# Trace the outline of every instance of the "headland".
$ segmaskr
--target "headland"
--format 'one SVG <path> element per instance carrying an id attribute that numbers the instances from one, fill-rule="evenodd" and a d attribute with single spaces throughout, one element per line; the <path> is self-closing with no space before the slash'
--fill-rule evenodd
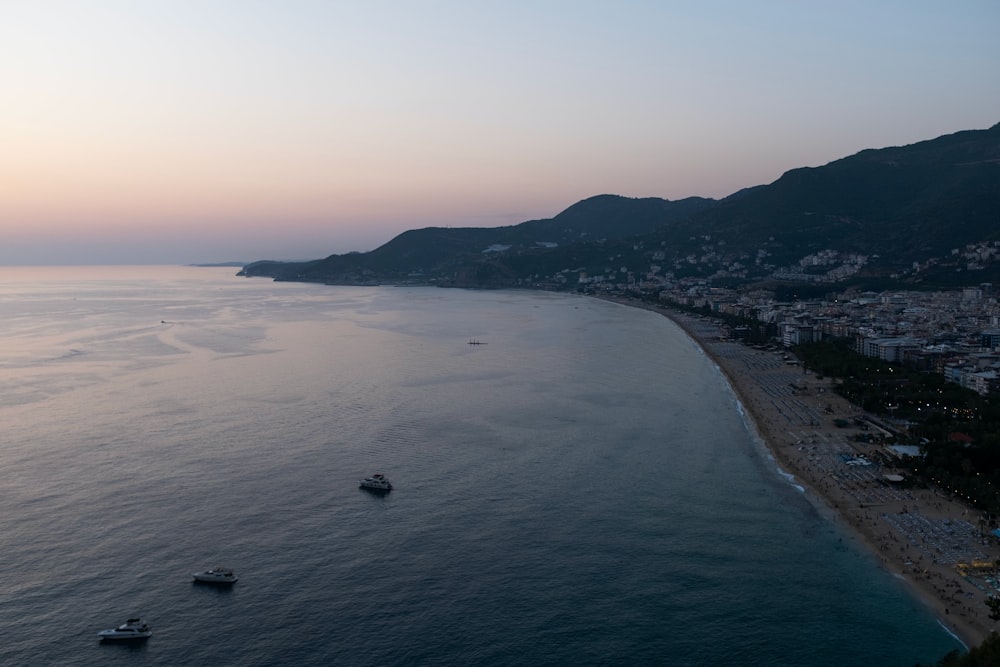
<path id="1" fill-rule="evenodd" d="M 878 421 L 833 391 L 833 381 L 815 376 L 780 349 L 758 349 L 723 337 L 718 322 L 629 297 L 601 296 L 606 300 L 654 311 L 672 320 L 688 334 L 723 372 L 780 469 L 794 477 L 794 482 L 805 490 L 806 496 L 849 529 L 886 569 L 909 584 L 914 594 L 934 612 L 943 626 L 970 648 L 978 645 L 997 628 L 985 600 L 991 595 L 1000 595 L 1000 580 L 995 575 L 1000 545 L 973 508 L 940 490 L 907 485 L 904 464 L 874 438 L 864 439 L 878 429 Z"/>

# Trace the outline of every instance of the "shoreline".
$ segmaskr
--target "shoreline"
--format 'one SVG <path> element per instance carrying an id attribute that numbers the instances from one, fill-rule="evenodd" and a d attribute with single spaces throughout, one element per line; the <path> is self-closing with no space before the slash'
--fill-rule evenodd
<path id="1" fill-rule="evenodd" d="M 737 342 L 720 340 L 718 324 L 662 306 L 625 297 L 597 296 L 603 300 L 652 311 L 674 321 L 722 372 L 780 472 L 854 536 L 861 547 L 867 549 L 884 569 L 904 581 L 917 599 L 930 608 L 943 628 L 971 650 L 994 632 L 997 624 L 990 619 L 986 601 L 989 591 L 1000 592 L 970 569 L 958 565 L 1000 560 L 1000 549 L 995 540 L 980 536 L 977 512 L 933 489 L 905 489 L 886 481 L 884 474 L 900 472 L 878 461 L 886 457 L 881 445 L 857 441 L 855 437 L 869 433 L 852 421 L 864 413 L 832 390 L 832 382 L 785 361 L 779 352 L 751 348 Z M 849 426 L 836 426 L 833 419 L 848 420 Z"/>

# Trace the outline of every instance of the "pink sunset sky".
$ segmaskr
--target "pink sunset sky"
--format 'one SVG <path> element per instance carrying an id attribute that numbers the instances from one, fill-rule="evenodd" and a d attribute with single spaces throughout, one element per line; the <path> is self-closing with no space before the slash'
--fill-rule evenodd
<path id="1" fill-rule="evenodd" d="M 724 197 L 742 188 L 772 182 L 788 169 L 823 164 L 863 149 L 905 144 L 1000 122 L 1000 4 L 994 0 L 875 2 L 712 1 L 358 2 L 223 0 L 32 1 L 5 4 L 0 31 L 0 265 L 183 263 L 311 258 L 377 247 L 406 229 L 433 226 L 499 226 L 552 216 L 579 200 L 602 192 L 641 197 Z"/>

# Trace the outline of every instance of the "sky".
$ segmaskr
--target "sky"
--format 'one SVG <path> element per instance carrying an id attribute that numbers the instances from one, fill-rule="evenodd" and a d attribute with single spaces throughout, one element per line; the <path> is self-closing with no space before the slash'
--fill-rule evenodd
<path id="1" fill-rule="evenodd" d="M 902 145 L 1000 122 L 1000 3 L 995 0 L 605 0 L 398 0 L 0 0 L 0 265 L 175 264 L 271 259 L 296 260 L 377 248 L 405 230 L 432 226 L 493 227 L 553 216 L 581 199 L 607 193 L 636 197 L 724 197 L 746 187 L 769 183 L 791 168 L 821 165 L 867 148 Z"/>

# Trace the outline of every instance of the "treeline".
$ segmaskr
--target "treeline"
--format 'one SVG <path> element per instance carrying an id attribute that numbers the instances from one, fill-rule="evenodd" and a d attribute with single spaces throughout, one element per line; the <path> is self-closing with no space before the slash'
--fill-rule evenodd
<path id="1" fill-rule="evenodd" d="M 716 312 L 707 303 L 700 306 L 695 306 L 691 300 L 687 303 L 660 300 L 660 290 L 655 290 L 632 297 L 644 302 L 660 306 L 666 306 L 672 309 L 697 316 L 709 317 L 721 321 L 732 330 L 739 333 L 740 340 L 748 344 L 755 344 L 764 345 L 773 343 L 778 333 L 777 326 L 773 323 L 762 322 L 756 319 L 725 313 Z"/>
<path id="2" fill-rule="evenodd" d="M 936 667 L 997 667 L 1000 663 L 1000 635 L 993 633 L 978 646 L 963 654 L 957 650 L 951 652 L 936 663 Z M 917 665 L 914 667 L 934 667 L 926 665 Z"/>
<path id="3" fill-rule="evenodd" d="M 1000 397 L 993 395 L 981 396 L 975 392 L 945 381 L 941 374 L 924 372 L 899 364 L 893 364 L 856 353 L 846 339 L 800 345 L 793 350 L 806 367 L 819 375 L 835 378 L 835 391 L 865 411 L 881 417 L 892 423 L 905 423 L 905 436 L 896 438 L 897 443 L 920 446 L 925 456 L 913 459 L 913 472 L 927 482 L 961 496 L 984 511 L 1000 515 Z"/>

